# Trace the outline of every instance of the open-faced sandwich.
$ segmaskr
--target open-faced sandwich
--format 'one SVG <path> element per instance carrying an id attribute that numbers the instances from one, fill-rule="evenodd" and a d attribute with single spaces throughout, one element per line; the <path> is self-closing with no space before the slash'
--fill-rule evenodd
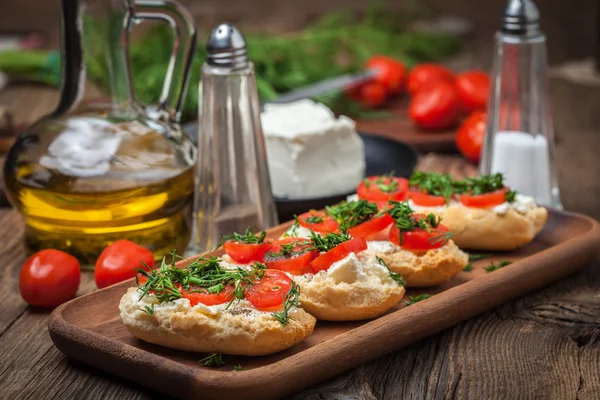
<path id="1" fill-rule="evenodd" d="M 287 231 L 287 235 L 306 238 L 307 232 L 315 235 L 336 230 L 345 232 L 354 239 L 364 239 L 368 247 L 361 254 L 364 263 L 368 264 L 374 261 L 387 266 L 392 272 L 401 274 L 405 281 L 407 287 L 421 287 L 434 286 L 447 281 L 461 271 L 468 263 L 468 256 L 458 248 L 450 238 L 452 234 L 449 229 L 440 223 L 440 218 L 433 214 L 415 214 L 407 203 L 385 198 L 386 192 L 382 191 L 383 195 L 378 196 L 375 203 L 362 199 L 345 202 L 326 208 L 325 212 L 311 211 L 298 217 L 295 225 Z M 385 177 L 381 179 L 382 185 L 391 185 L 389 178 Z M 377 183 L 375 178 L 368 188 L 372 191 Z"/>
<path id="2" fill-rule="evenodd" d="M 384 261 L 366 253 L 368 246 L 363 238 L 352 238 L 347 233 L 338 231 L 336 222 L 329 233 L 322 231 L 320 235 L 309 229 L 307 238 L 286 236 L 274 242 L 265 243 L 262 236 L 256 235 L 254 239 L 245 235 L 237 235 L 225 242 L 224 247 L 227 254 L 224 259 L 233 263 L 247 263 L 253 260 L 261 260 L 270 269 L 282 271 L 289 275 L 300 287 L 300 301 L 302 308 L 320 320 L 344 321 L 368 319 L 381 315 L 398 303 L 405 293 L 404 282 L 400 275 L 389 270 Z M 315 216 L 311 221 L 312 225 L 319 225 Z M 229 264 L 233 267 L 241 264 Z M 323 227 L 329 222 L 322 222 Z M 267 250 L 263 251 L 264 246 L 268 246 Z"/>
<path id="3" fill-rule="evenodd" d="M 459 247 L 467 249 L 490 250 L 511 250 L 531 242 L 537 233 L 541 231 L 547 219 L 547 209 L 536 205 L 533 198 L 519 194 L 504 186 L 502 174 L 484 175 L 463 180 L 453 180 L 448 174 L 415 172 L 410 180 L 410 206 L 417 211 L 432 213 L 441 216 L 444 223 L 454 233 L 452 238 Z"/>
<path id="4" fill-rule="evenodd" d="M 263 264 L 254 263 L 245 268 L 224 268 L 220 259 L 212 257 L 198 259 L 181 269 L 164 261 L 158 270 L 138 270 L 137 287 L 130 288 L 122 298 L 119 307 L 122 320 L 129 332 L 144 341 L 180 350 L 241 355 L 265 355 L 286 349 L 302 341 L 312 333 L 316 322 L 315 318 L 299 307 L 299 287 L 289 276 L 281 271 L 266 268 Z"/>

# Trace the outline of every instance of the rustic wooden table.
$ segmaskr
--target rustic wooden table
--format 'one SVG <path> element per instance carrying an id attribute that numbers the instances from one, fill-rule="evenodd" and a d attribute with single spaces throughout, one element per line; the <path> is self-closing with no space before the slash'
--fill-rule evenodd
<path id="1" fill-rule="evenodd" d="M 600 399 L 600 260 L 572 277 L 500 307 L 401 350 L 354 369 L 322 384 L 298 394 L 294 399 L 348 399 L 457 398 L 488 399 L 492 398 L 521 399 Z M 140 386 L 87 366 L 70 361 L 54 347 L 47 332 L 48 311 L 28 307 L 20 298 L 18 286 L 19 269 L 25 258 L 22 242 L 23 224 L 18 214 L 9 208 L 0 209 L 0 264 L 4 270 L 0 285 L 0 398 L 47 399 L 127 398 L 136 399 L 165 398 Z M 47 89 L 24 90 L 19 87 L 0 92 L 0 104 L 17 111 L 16 122 L 22 124 L 29 122 L 50 109 L 56 99 L 55 91 Z M 458 177 L 473 174 L 475 169 L 457 156 L 428 154 L 420 159 L 419 168 L 426 170 L 447 171 Z M 95 290 L 92 273 L 83 272 L 80 295 Z"/>

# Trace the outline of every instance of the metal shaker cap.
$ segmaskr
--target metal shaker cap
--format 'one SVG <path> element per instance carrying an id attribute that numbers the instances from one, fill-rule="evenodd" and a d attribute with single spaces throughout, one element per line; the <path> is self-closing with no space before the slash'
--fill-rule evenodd
<path id="1" fill-rule="evenodd" d="M 532 0 L 508 0 L 508 2 L 503 15 L 501 31 L 505 33 L 527 36 L 535 35 L 540 33 L 539 27 L 540 19 L 539 11 Z"/>
<path id="2" fill-rule="evenodd" d="M 213 29 L 206 45 L 207 55 L 207 63 L 212 66 L 221 67 L 232 70 L 242 69 L 248 66 L 248 60 L 245 39 L 238 29 L 232 24 L 224 23 Z"/>

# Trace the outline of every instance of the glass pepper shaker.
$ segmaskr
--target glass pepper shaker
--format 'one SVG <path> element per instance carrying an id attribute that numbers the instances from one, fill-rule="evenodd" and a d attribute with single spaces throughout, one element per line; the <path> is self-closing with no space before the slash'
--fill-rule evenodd
<path id="1" fill-rule="evenodd" d="M 245 41 L 241 33 L 231 24 L 221 24 L 212 31 L 206 47 L 207 59 L 201 70 L 199 116 L 197 178 L 194 204 L 195 228 L 187 254 L 197 253 L 218 246 L 222 236 L 237 232 L 243 232 L 249 226 L 261 231 L 278 223 L 271 191 L 265 144 L 260 121 L 260 108 L 253 65 L 248 60 Z"/>
<path id="2" fill-rule="evenodd" d="M 534 198 L 538 204 L 561 209 L 555 162 L 554 134 L 549 102 L 546 47 L 546 39 L 539 26 L 540 19 L 538 10 L 532 0 L 509 0 L 503 16 L 501 28 L 496 35 L 496 47 L 487 120 L 487 128 L 483 149 L 480 170 L 481 174 L 504 173 L 505 183 L 511 188 Z"/>

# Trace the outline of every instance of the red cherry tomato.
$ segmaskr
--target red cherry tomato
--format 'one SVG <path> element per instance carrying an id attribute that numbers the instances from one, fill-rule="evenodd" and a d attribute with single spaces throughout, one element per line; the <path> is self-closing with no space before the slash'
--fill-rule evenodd
<path id="1" fill-rule="evenodd" d="M 486 127 L 486 121 L 487 115 L 485 111 L 475 111 L 465 119 L 459 128 L 456 135 L 456 146 L 466 159 L 474 163 L 479 163 L 481 152 L 485 135 Z"/>
<path id="2" fill-rule="evenodd" d="M 223 248 L 226 254 L 230 256 L 235 261 L 243 264 L 255 261 L 262 262 L 265 254 L 271 248 L 271 243 L 267 242 L 256 244 L 248 244 L 235 241 L 228 241 L 223 244 Z"/>
<path id="3" fill-rule="evenodd" d="M 368 68 L 377 70 L 377 73 L 373 79 L 382 86 L 388 94 L 397 94 L 402 92 L 406 75 L 406 66 L 400 61 L 393 58 L 381 55 L 377 55 L 371 57 L 366 64 Z"/>
<path id="4" fill-rule="evenodd" d="M 358 102 L 368 108 L 378 108 L 386 101 L 386 88 L 379 82 L 372 81 L 349 87 L 346 91 L 348 97 Z"/>
<path id="5" fill-rule="evenodd" d="M 417 228 L 411 231 L 401 232 L 401 234 L 397 227 L 393 227 L 390 231 L 390 235 L 389 240 L 394 243 L 400 245 L 402 248 L 410 250 L 426 250 L 443 247 L 445 239 L 442 235 L 448 232 L 450 230 L 445 226 L 440 224 L 435 228 L 430 228 L 429 232 L 425 229 L 421 228 Z M 401 237 L 403 241 L 399 241 Z"/>
<path id="6" fill-rule="evenodd" d="M 357 194 L 360 199 L 378 203 L 378 206 L 383 205 L 384 207 L 388 200 L 399 201 L 407 200 L 408 195 L 408 180 L 404 178 L 383 176 L 370 176 L 361 181 L 357 188 Z"/>
<path id="7" fill-rule="evenodd" d="M 357 253 L 366 249 L 367 244 L 364 238 L 353 238 L 336 246 L 327 252 L 314 259 L 310 264 L 312 269 L 315 273 L 322 270 L 326 270 L 334 263 L 346 257 L 351 253 Z"/>
<path id="8" fill-rule="evenodd" d="M 292 283 L 292 279 L 287 276 L 284 272 L 271 269 L 266 269 L 262 279 L 256 279 L 250 286 L 245 295 L 245 297 L 256 309 L 269 309 L 281 305 L 291 288 Z"/>
<path id="9" fill-rule="evenodd" d="M 373 218 L 349 229 L 348 232 L 352 237 L 358 237 L 363 238 L 366 240 L 374 240 L 373 236 L 384 230 L 394 222 L 394 219 L 388 214 L 381 215 L 383 216 Z"/>
<path id="10" fill-rule="evenodd" d="M 453 127 L 457 122 L 459 114 L 459 102 L 457 94 L 452 84 L 444 81 L 439 81 L 422 87 L 415 95 L 412 99 L 409 106 L 409 117 L 420 127 L 426 129 L 441 129 Z"/>
<path id="11" fill-rule="evenodd" d="M 465 113 L 470 113 L 477 110 L 485 109 L 487 105 L 491 85 L 488 75 L 481 71 L 477 70 L 460 73 L 455 80 L 455 85 L 461 106 L 461 110 Z"/>
<path id="12" fill-rule="evenodd" d="M 23 265 L 20 271 L 19 280 L 19 287 L 22 298 L 30 305 L 51 308 L 55 307 L 73 298 L 77 291 L 80 281 L 80 266 L 78 260 L 74 257 L 59 250 L 47 249 L 38 252 L 29 257 Z"/>
<path id="13" fill-rule="evenodd" d="M 223 290 L 218 293 L 209 293 L 207 289 L 194 285 L 190 285 L 187 290 L 181 289 L 182 296 L 190 301 L 190 305 L 194 306 L 200 303 L 208 306 L 222 304 L 231 301 L 233 297 L 234 286 L 232 285 L 225 286 Z"/>
<path id="14" fill-rule="evenodd" d="M 274 243 L 271 249 L 266 253 L 264 257 L 266 268 L 284 271 L 294 275 L 302 275 L 312 271 L 308 264 L 319 255 L 318 251 L 314 250 L 308 251 L 302 251 L 311 246 L 310 241 L 306 239 L 294 238 L 286 238 L 278 240 Z M 281 252 L 283 245 L 289 245 L 293 245 L 292 251 L 287 254 L 276 254 Z"/>
<path id="15" fill-rule="evenodd" d="M 313 210 L 302 214 L 298 218 L 299 224 L 304 227 L 311 229 L 315 232 L 324 233 L 337 232 L 338 228 L 338 224 L 332 217 L 321 211 Z"/>
<path id="16" fill-rule="evenodd" d="M 416 205 L 425 207 L 442 206 L 446 204 L 446 200 L 443 196 L 429 195 L 429 194 L 417 191 L 410 191 L 410 198 L 414 203 Z"/>
<path id="17" fill-rule="evenodd" d="M 129 240 L 118 240 L 107 247 L 103 250 L 96 262 L 95 269 L 95 281 L 98 288 L 102 288 L 125 280 L 135 276 L 135 269 L 143 266 L 142 262 L 152 268 L 154 264 L 154 257 L 151 251 Z"/>
<path id="18" fill-rule="evenodd" d="M 411 95 L 415 95 L 422 87 L 433 82 L 444 81 L 452 83 L 454 79 L 454 74 L 448 69 L 440 65 L 424 63 L 418 65 L 413 68 L 408 76 L 407 84 L 408 90 Z"/>
<path id="19" fill-rule="evenodd" d="M 460 195 L 459 198 L 462 204 L 468 207 L 481 208 L 492 207 L 504 203 L 505 199 L 506 189 L 501 189 L 496 191 L 488 193 L 477 195 Z"/>

